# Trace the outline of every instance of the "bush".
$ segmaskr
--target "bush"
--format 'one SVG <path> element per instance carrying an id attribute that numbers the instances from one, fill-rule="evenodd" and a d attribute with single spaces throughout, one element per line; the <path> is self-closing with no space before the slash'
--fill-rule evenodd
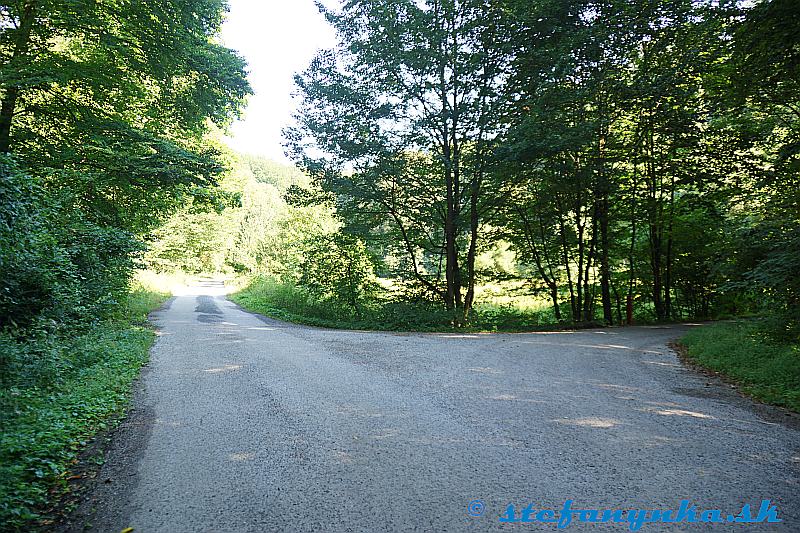
<path id="1" fill-rule="evenodd" d="M 364 303 L 374 296 L 378 287 L 374 275 L 374 267 L 363 242 L 355 237 L 340 233 L 335 233 L 316 237 L 306 242 L 304 258 L 300 266 L 301 272 L 299 283 L 315 298 L 321 301 L 342 304 L 356 317 L 361 317 Z"/>
<path id="2" fill-rule="evenodd" d="M 3 429 L 0 439 L 0 521 L 3 530 L 32 531 L 49 499 L 62 493 L 67 487 L 68 470 L 85 443 L 97 432 L 108 427 L 108 417 L 120 412 L 129 398 L 130 386 L 146 359 L 155 334 L 143 324 L 147 313 L 162 303 L 167 295 L 139 288 L 123 301 L 115 318 L 102 321 L 77 336 L 72 330 L 36 330 L 24 339 L 0 332 L 0 353 L 4 370 L 0 375 L 0 425 Z"/>
<path id="3" fill-rule="evenodd" d="M 0 273 L 0 330 L 13 330 L 22 333 L 58 323 L 83 322 L 103 315 L 122 301 L 127 290 L 128 280 L 134 266 L 134 255 L 141 247 L 132 235 L 122 230 L 95 224 L 76 208 L 68 197 L 60 197 L 47 193 L 35 179 L 22 172 L 9 157 L 0 156 Z"/>

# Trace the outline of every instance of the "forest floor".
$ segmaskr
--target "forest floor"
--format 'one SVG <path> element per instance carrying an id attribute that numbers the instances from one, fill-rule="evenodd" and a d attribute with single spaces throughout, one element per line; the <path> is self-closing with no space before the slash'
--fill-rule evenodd
<path id="1" fill-rule="evenodd" d="M 667 343 L 683 335 L 691 326 L 660 326 L 510 334 L 398 333 L 333 330 L 294 325 L 246 312 L 224 297 L 225 289 L 214 282 L 187 288 L 155 316 L 159 334 L 129 416 L 116 433 L 95 483 L 65 530 L 174 532 L 193 531 L 493 530 L 509 504 L 559 510 L 571 498 L 576 508 L 671 509 L 687 498 L 701 508 L 721 509 L 724 515 L 769 498 L 777 505 L 782 524 L 750 524 L 747 530 L 796 531 L 800 518 L 799 420 L 782 409 L 753 403 L 723 382 L 683 366 Z M 479 498 L 485 505 L 482 516 L 469 516 L 466 505 Z"/>

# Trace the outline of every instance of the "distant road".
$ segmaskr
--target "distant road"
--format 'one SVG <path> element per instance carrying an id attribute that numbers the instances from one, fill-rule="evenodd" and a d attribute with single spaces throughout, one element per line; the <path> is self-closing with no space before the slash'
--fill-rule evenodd
<path id="1" fill-rule="evenodd" d="M 558 510 L 570 498 L 576 508 L 670 509 L 687 498 L 700 507 L 735 512 L 747 501 L 757 507 L 763 498 L 775 501 L 782 525 L 720 525 L 714 529 L 734 532 L 800 530 L 800 432 L 786 424 L 794 420 L 777 410 L 755 405 L 724 385 L 682 367 L 665 343 L 679 336 L 685 327 L 642 327 L 559 333 L 503 334 L 396 334 L 316 329 L 260 318 L 226 300 L 219 285 L 212 283 L 188 289 L 155 317 L 161 333 L 138 390 L 133 412 L 117 434 L 99 483 L 75 517 L 74 531 L 89 523 L 91 531 L 115 532 L 131 526 L 138 533 L 305 531 L 446 531 L 503 529 L 557 531 L 552 524 L 501 524 L 498 520 L 508 504 Z M 570 530 L 608 531 L 609 526 L 572 524 Z M 482 516 L 470 517 L 467 504 L 482 499 Z M 681 525 L 675 530 L 706 531 L 707 524 Z M 645 525 L 642 531 L 665 531 L 665 525 Z"/>

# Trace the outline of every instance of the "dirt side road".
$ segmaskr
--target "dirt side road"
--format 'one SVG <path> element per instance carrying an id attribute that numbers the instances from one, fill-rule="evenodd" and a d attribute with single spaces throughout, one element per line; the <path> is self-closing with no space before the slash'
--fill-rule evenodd
<path id="1" fill-rule="evenodd" d="M 271 321 L 246 313 L 224 298 L 218 286 L 195 287 L 156 316 L 160 332 L 131 414 L 116 435 L 98 484 L 74 518 L 73 531 L 116 532 L 131 526 L 138 532 L 363 531 L 555 530 L 555 524 L 502 524 L 497 520 L 509 504 L 559 510 L 569 498 L 576 508 L 669 509 L 688 499 L 699 506 L 736 513 L 744 502 L 757 506 L 766 497 L 777 503 L 781 525 L 719 524 L 712 529 L 731 531 L 800 531 L 800 432 L 781 422 L 781 411 L 755 406 L 726 387 L 682 367 L 664 343 L 680 335 L 681 328 L 627 328 L 566 333 L 497 335 L 393 334 L 321 330 Z M 466 505 L 479 498 L 484 504 L 482 516 L 469 517 Z M 571 530 L 607 531 L 610 526 L 572 523 Z M 683 524 L 675 530 L 706 531 L 709 524 Z M 665 531 L 665 525 L 645 525 L 642 531 Z"/>

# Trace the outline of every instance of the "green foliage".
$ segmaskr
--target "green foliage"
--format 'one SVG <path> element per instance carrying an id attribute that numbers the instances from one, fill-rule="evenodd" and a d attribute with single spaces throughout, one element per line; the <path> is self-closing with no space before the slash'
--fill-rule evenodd
<path id="1" fill-rule="evenodd" d="M 301 274 L 298 283 L 307 289 L 312 296 L 321 301 L 332 301 L 345 305 L 356 317 L 360 317 L 364 301 L 372 298 L 378 287 L 374 279 L 374 269 L 372 261 L 363 242 L 357 238 L 339 233 L 324 235 L 309 240 L 305 243 L 303 260 L 300 265 Z"/>
<path id="2" fill-rule="evenodd" d="M 179 211 L 153 233 L 153 238 L 145 257 L 148 267 L 158 272 L 168 272 L 179 271 L 194 274 L 204 272 L 221 272 L 225 258 L 223 215 L 213 211 L 196 211 L 186 208 Z"/>
<path id="3" fill-rule="evenodd" d="M 129 322 L 154 300 L 141 293 L 127 294 L 132 273 L 143 247 L 141 238 L 191 197 L 193 206 L 218 206 L 232 199 L 214 186 L 224 166 L 221 150 L 209 135 L 237 115 L 249 90 L 242 59 L 216 41 L 226 7 L 224 0 L 170 0 L 158 2 L 99 2 L 92 0 L 28 0 L 0 5 L 0 227 L 0 423 L 0 522 L 25 530 L 53 484 L 60 479 L 80 444 L 121 407 L 152 340 L 152 332 Z"/>
<path id="4" fill-rule="evenodd" d="M 56 332 L 40 330 L 25 340 L 0 332 L 0 349 L 4 369 L 0 383 L 0 425 L 3 429 L 0 439 L 0 520 L 5 530 L 32 531 L 53 494 L 64 492 L 71 464 L 87 441 L 96 433 L 108 427 L 110 417 L 121 412 L 128 401 L 131 383 L 138 375 L 141 365 L 146 362 L 149 348 L 155 337 L 152 330 L 144 326 L 147 313 L 160 305 L 168 296 L 138 287 L 130 293 L 114 319 L 104 320 L 91 329 L 83 332 L 67 329 Z"/>
<path id="5" fill-rule="evenodd" d="M 305 240 L 330 232 L 338 227 L 331 208 L 324 204 L 297 206 L 287 203 L 284 197 L 290 187 L 304 188 L 310 184 L 308 178 L 295 168 L 253 156 L 236 155 L 231 157 L 230 169 L 220 180 L 219 189 L 229 196 L 236 197 L 236 202 L 215 211 L 191 201 L 151 234 L 150 245 L 144 257 L 148 268 L 161 272 L 181 271 L 190 273 L 211 272 L 238 272 L 272 274 L 294 278 L 298 276 Z"/>
<path id="6" fill-rule="evenodd" d="M 475 259 L 483 232 L 481 222 L 488 218 L 503 191 L 492 182 L 487 171 L 491 139 L 501 132 L 510 44 L 501 37 L 507 31 L 501 5 L 478 0 L 402 2 L 356 0 L 344 3 L 338 10 L 321 8 L 340 39 L 335 49 L 321 51 L 295 80 L 302 100 L 294 126 L 286 131 L 288 151 L 324 191 L 336 199 L 336 208 L 349 233 L 356 234 L 390 254 L 399 267 L 394 275 L 420 283 L 449 310 L 459 309 L 465 319 L 473 303 L 476 278 Z"/>
<path id="7" fill-rule="evenodd" d="M 410 291 L 400 291 L 389 297 L 385 291 L 378 292 L 374 298 L 367 299 L 360 305 L 358 314 L 353 311 L 353 306 L 345 301 L 317 296 L 317 292 L 289 280 L 273 277 L 255 276 L 243 289 L 231 295 L 231 299 L 247 309 L 275 318 L 310 325 L 335 328 L 400 331 L 527 331 L 551 328 L 554 321 L 553 311 L 545 305 L 531 309 L 524 309 L 511 304 L 495 304 L 484 302 L 476 305 L 470 322 L 466 327 L 459 325 L 458 314 L 444 309 L 435 301 L 423 298 L 409 299 Z"/>
<path id="8" fill-rule="evenodd" d="M 310 181 L 306 174 L 296 167 L 275 162 L 262 157 L 244 154 L 240 154 L 238 157 L 244 167 L 250 172 L 257 182 L 272 185 L 282 193 L 292 186 L 307 186 Z"/>
<path id="9" fill-rule="evenodd" d="M 737 260 L 734 264 L 738 274 L 722 288 L 738 292 L 749 292 L 756 295 L 760 302 L 773 316 L 771 321 L 773 333 L 784 340 L 800 342 L 800 259 L 800 220 L 794 221 L 784 219 L 764 221 L 752 227 L 743 229 L 739 236 L 744 245 L 737 256 Z"/>
<path id="10" fill-rule="evenodd" d="M 133 253 L 141 249 L 140 244 L 128 233 L 122 230 L 101 226 L 91 221 L 68 201 L 42 188 L 39 180 L 23 173 L 9 157 L 0 156 L 0 271 L 4 272 L 0 280 L 0 328 L 13 328 L 42 327 L 47 324 L 74 323 L 101 316 L 119 303 L 127 291 L 128 279 L 134 266 Z"/>
<path id="11" fill-rule="evenodd" d="M 2 113 L 0 117 L 0 152 L 12 151 L 35 175 L 47 176 L 54 188 L 68 187 L 83 210 L 99 223 L 139 231 L 154 226 L 163 211 L 181 202 L 183 195 L 212 184 L 220 169 L 217 150 L 202 143 L 210 121 L 223 126 L 237 113 L 250 90 L 245 78 L 243 59 L 214 42 L 225 8 L 222 0 L 172 1 L 158 3 L 102 3 L 86 0 L 42 0 L 7 4 L 2 11 L 4 30 L 0 39 Z"/>
<path id="12" fill-rule="evenodd" d="M 703 367 L 722 373 L 741 384 L 746 392 L 763 401 L 789 408 L 800 413 L 800 344 L 796 342 L 776 341 L 772 336 L 772 328 L 759 320 L 720 323 L 696 328 L 687 334 L 681 341 L 687 348 L 689 358 Z"/>
<path id="13" fill-rule="evenodd" d="M 798 179 L 797 17 L 789 0 L 770 0 L 750 6 L 736 2 L 518 1 L 480 2 L 427 0 L 418 2 L 349 2 L 337 10 L 321 8 L 340 38 L 336 48 L 320 52 L 296 79 L 301 101 L 295 126 L 286 130 L 287 149 L 319 188 L 288 186 L 283 195 L 298 210 L 332 201 L 345 233 L 364 240 L 383 282 L 402 290 L 377 292 L 375 310 L 439 299 L 447 309 L 464 308 L 460 323 L 468 327 L 528 328 L 547 320 L 556 323 L 614 323 L 704 318 L 760 312 L 774 315 L 775 333 L 797 335 Z M 321 274 L 330 258 L 317 248 L 300 263 L 289 257 L 280 257 L 265 269 L 305 288 L 303 300 L 345 300 L 319 279 L 306 284 L 301 276 L 319 259 Z M 549 297 L 551 310 L 537 315 L 481 299 L 480 286 L 498 281 L 527 279 L 527 296 Z M 266 249 L 294 247 L 303 240 L 277 235 Z M 241 260 L 241 271 L 255 271 L 254 261 Z M 262 178 L 283 187 L 281 180 Z"/>

